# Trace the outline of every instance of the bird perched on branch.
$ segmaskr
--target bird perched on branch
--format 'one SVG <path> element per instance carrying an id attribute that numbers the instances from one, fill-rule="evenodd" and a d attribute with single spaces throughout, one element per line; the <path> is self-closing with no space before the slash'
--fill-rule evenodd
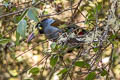
<path id="1" fill-rule="evenodd" d="M 69 36 L 69 33 L 75 33 L 77 35 L 83 35 L 87 32 L 86 31 L 81 29 L 79 32 L 79 28 L 80 30 L 79 26 L 78 26 L 74 24 L 70 25 L 65 28 L 63 29 L 65 30 L 60 29 L 56 27 L 58 25 L 59 27 L 59 23 L 61 26 L 61 24 L 65 24 L 65 22 L 62 22 L 57 20 L 57 21 L 53 19 L 47 18 L 45 19 L 44 19 L 35 26 L 35 29 L 36 29 L 34 32 L 31 33 L 28 38 L 27 42 L 29 42 L 35 37 L 36 33 L 36 30 L 37 30 L 37 32 L 38 30 L 40 34 L 45 34 L 45 35 L 47 39 L 55 41 L 59 39 L 57 38 L 61 39 L 59 37 L 61 32 L 62 34 L 63 32 L 63 31 L 67 33 L 68 33 Z M 77 39 L 73 39 L 71 38 L 70 40 L 66 40 L 68 41 L 66 42 L 71 44 L 77 42 L 75 40 Z M 50 45 L 53 43 L 49 41 L 49 46 L 48 46 L 50 50 Z M 71 51 L 69 50 L 69 52 L 73 52 Z"/>
<path id="2" fill-rule="evenodd" d="M 60 33 L 64 32 L 60 29 L 51 25 L 51 24 L 55 22 L 55 20 L 51 19 L 47 18 L 49 19 L 44 19 L 35 26 L 36 29 L 37 27 L 37 31 L 38 30 L 40 34 L 45 34 L 46 38 L 51 40 L 55 40 L 59 37 L 59 33 Z M 28 41 L 29 42 L 35 37 L 35 33 L 33 31 L 28 38 L 27 42 Z"/>
<path id="3" fill-rule="evenodd" d="M 70 25 L 63 30 L 60 29 L 56 27 L 56 26 L 67 23 L 62 21 L 49 18 L 45 18 L 47 19 L 44 19 L 35 26 L 35 27 L 37 30 L 37 32 L 38 30 L 40 34 L 45 34 L 45 35 L 47 39 L 56 41 L 59 37 L 60 33 L 63 33 L 63 31 L 66 32 L 75 32 L 75 34 L 80 35 L 84 35 L 86 32 L 86 30 L 78 28 L 80 27 L 74 24 Z M 35 37 L 36 33 L 36 31 L 32 32 L 28 38 L 27 42 L 29 42 Z M 81 31 L 78 31 L 79 30 Z"/>

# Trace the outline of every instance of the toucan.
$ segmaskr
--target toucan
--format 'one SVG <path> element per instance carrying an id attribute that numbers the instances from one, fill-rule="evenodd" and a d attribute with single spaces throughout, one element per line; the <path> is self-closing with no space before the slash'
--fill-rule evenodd
<path id="1" fill-rule="evenodd" d="M 59 38 L 60 33 L 66 32 L 66 31 L 70 32 L 74 31 L 74 29 L 76 34 L 79 35 L 84 35 L 86 32 L 86 30 L 82 29 L 79 31 L 78 30 L 80 29 L 76 30 L 75 29 L 77 28 L 80 27 L 74 24 L 70 25 L 64 29 L 68 29 L 66 30 L 61 29 L 57 27 L 56 28 L 56 24 L 64 24 L 65 22 L 57 20 L 50 18 L 46 18 L 41 21 L 42 22 L 37 23 L 36 27 L 35 25 L 35 30 L 36 28 L 38 32 L 39 31 L 40 34 L 45 34 L 46 38 L 50 40 L 55 41 Z M 29 42 L 35 37 L 36 33 L 34 30 L 29 36 L 27 42 Z"/>
<path id="2" fill-rule="evenodd" d="M 50 40 L 56 40 L 59 36 L 59 34 L 63 32 L 62 30 L 58 28 L 51 25 L 52 24 L 56 21 L 53 19 L 47 18 L 45 19 L 44 19 L 35 26 L 35 27 L 39 32 L 41 34 L 45 34 L 46 38 Z M 32 32 L 29 36 L 27 42 L 30 42 L 35 36 L 35 32 Z"/>
<path id="3" fill-rule="evenodd" d="M 59 22 L 55 20 L 50 18 L 45 18 L 47 19 L 43 19 L 41 22 L 37 23 L 36 27 L 35 25 L 35 30 L 36 28 L 38 32 L 39 31 L 40 34 L 45 34 L 46 38 L 50 40 L 55 41 L 59 38 L 60 33 L 69 32 L 67 33 L 72 32 L 75 30 L 75 29 L 79 27 L 80 26 L 78 26 L 74 24 L 70 25 L 63 30 L 63 29 L 58 28 L 55 26 L 53 26 L 57 24 L 55 23 L 61 24 L 65 24 L 65 22 Z M 32 32 L 29 36 L 27 42 L 29 42 L 34 38 L 36 34 L 36 30 Z M 79 29 L 75 32 L 77 35 L 84 35 L 86 32 L 87 31 L 83 29 L 81 30 L 79 31 L 81 32 L 78 31 Z M 71 52 L 74 50 L 70 50 L 67 52 Z"/>

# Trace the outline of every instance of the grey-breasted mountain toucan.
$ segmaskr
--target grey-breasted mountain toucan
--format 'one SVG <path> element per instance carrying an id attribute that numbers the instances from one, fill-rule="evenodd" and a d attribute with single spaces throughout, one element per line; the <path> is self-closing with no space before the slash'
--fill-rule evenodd
<path id="1" fill-rule="evenodd" d="M 40 34 L 45 34 L 46 38 L 48 39 L 55 40 L 59 37 L 59 33 L 60 33 L 64 32 L 60 29 L 51 25 L 51 24 L 55 22 L 55 20 L 51 19 L 44 19 L 36 25 L 35 28 L 37 28 Z M 35 33 L 33 31 L 29 36 L 27 42 L 29 42 L 35 37 Z"/>
<path id="2" fill-rule="evenodd" d="M 63 30 L 60 29 L 55 26 L 54 28 L 54 26 L 57 22 L 57 24 L 61 23 L 59 24 L 64 24 L 65 22 L 56 21 L 56 20 L 49 18 L 45 18 L 47 19 L 44 19 L 35 26 L 35 27 L 39 32 L 41 34 L 45 34 L 46 38 L 50 40 L 57 40 L 58 36 L 59 38 L 60 33 L 64 32 L 63 31 Z M 74 24 L 73 25 L 69 25 L 67 28 L 67 30 L 64 30 L 65 32 L 68 31 L 72 32 L 73 30 L 79 27 L 80 26 L 78 26 Z M 27 42 L 29 42 L 34 38 L 36 34 L 35 35 L 35 31 L 31 33 L 28 38 Z M 83 29 L 79 32 L 78 30 L 77 33 L 78 35 L 82 35 L 86 33 L 86 30 Z"/>
<path id="3" fill-rule="evenodd" d="M 57 37 L 58 39 L 61 32 L 62 34 L 63 30 L 60 29 L 56 27 L 58 24 L 65 24 L 65 22 L 60 22 L 53 19 L 47 18 L 48 19 L 43 19 L 41 22 L 37 23 L 38 24 L 34 27 L 37 29 L 37 33 L 39 31 L 40 34 L 45 34 L 46 38 L 54 41 L 57 40 Z M 72 32 L 75 30 L 75 29 L 79 27 L 80 26 L 78 26 L 74 24 L 72 25 L 67 26 L 69 27 L 64 28 L 64 33 L 65 32 L 69 32 L 67 33 Z M 36 30 L 30 34 L 28 38 L 27 42 L 29 42 L 34 38 L 36 34 Z M 86 32 L 87 31 L 83 29 L 81 30 L 80 31 L 80 32 L 76 30 L 75 34 L 76 33 L 79 35 L 84 35 Z M 72 52 L 72 50 L 68 50 L 68 53 Z M 55 28 L 54 26 L 55 24 Z"/>

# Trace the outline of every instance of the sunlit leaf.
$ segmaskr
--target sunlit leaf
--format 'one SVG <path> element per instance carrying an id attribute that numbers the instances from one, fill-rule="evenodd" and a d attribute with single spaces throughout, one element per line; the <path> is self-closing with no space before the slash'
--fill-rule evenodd
<path id="1" fill-rule="evenodd" d="M 93 49 L 94 51 L 95 52 L 96 52 L 100 49 L 97 47 Z"/>
<path id="2" fill-rule="evenodd" d="M 89 12 L 91 13 L 88 13 L 88 18 L 86 19 L 90 20 L 94 20 L 95 18 L 93 12 Z"/>
<path id="3" fill-rule="evenodd" d="M 0 42 L 0 44 L 5 44 L 9 42 L 11 40 L 9 39 L 2 39 L 1 37 Z"/>
<path id="4" fill-rule="evenodd" d="M 44 11 L 43 13 L 44 15 L 48 15 L 48 11 Z"/>
<path id="5" fill-rule="evenodd" d="M 63 48 L 63 46 L 61 45 L 56 45 L 57 50 Z"/>
<path id="6" fill-rule="evenodd" d="M 16 45 L 19 45 L 20 34 L 16 31 Z"/>
<path id="7" fill-rule="evenodd" d="M 67 72 L 68 70 L 65 68 L 61 70 L 57 75 L 63 74 Z"/>
<path id="8" fill-rule="evenodd" d="M 26 28 L 27 28 L 27 24 L 26 20 L 22 19 L 24 20 L 21 20 L 18 24 L 17 31 L 20 35 L 21 36 L 24 38 L 25 38 Z"/>
<path id="9" fill-rule="evenodd" d="M 30 73 L 32 73 L 32 75 L 37 75 L 40 71 L 38 67 L 36 67 L 32 68 L 29 72 Z"/>
<path id="10" fill-rule="evenodd" d="M 13 76 L 17 76 L 18 74 L 19 73 L 15 70 L 9 70 L 9 73 Z"/>
<path id="11" fill-rule="evenodd" d="M 53 55 L 50 60 L 50 64 L 53 68 L 55 66 L 58 60 L 58 56 L 57 55 Z"/>
<path id="12" fill-rule="evenodd" d="M 56 47 L 56 43 L 54 42 L 50 45 L 52 49 L 55 49 Z"/>
<path id="13" fill-rule="evenodd" d="M 84 68 L 84 67 L 89 68 L 90 66 L 87 62 L 83 61 L 77 61 L 76 63 L 75 61 L 75 66 L 81 67 Z"/>
<path id="14" fill-rule="evenodd" d="M 36 8 L 32 7 L 31 9 L 30 7 L 27 13 L 27 16 L 32 20 L 36 21 L 34 22 L 39 22 L 38 16 L 38 12 L 37 12 Z"/>
<path id="15" fill-rule="evenodd" d="M 94 72 L 90 72 L 85 79 L 86 80 L 94 80 L 96 76 L 96 73 Z"/>
<path id="16" fill-rule="evenodd" d="M 96 10 L 99 12 L 102 8 L 101 4 L 97 4 L 99 5 L 96 5 Z"/>

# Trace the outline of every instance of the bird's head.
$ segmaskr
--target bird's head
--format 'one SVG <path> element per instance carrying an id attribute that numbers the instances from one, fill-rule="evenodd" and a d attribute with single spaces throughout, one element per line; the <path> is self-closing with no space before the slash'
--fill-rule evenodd
<path id="1" fill-rule="evenodd" d="M 45 19 L 43 19 L 40 24 L 42 26 L 40 27 L 46 28 L 44 27 L 49 27 L 51 24 L 55 22 L 55 20 L 54 19 L 50 19 L 49 17 L 49 19 L 47 18 Z"/>
<path id="2" fill-rule="evenodd" d="M 38 25 L 36 25 L 34 30 L 29 36 L 27 42 L 30 42 L 38 33 L 43 34 L 44 33 L 44 29 L 47 27 L 50 27 L 48 26 L 55 22 L 55 20 L 46 18 L 47 19 L 44 19 L 40 22 L 36 24 Z"/>
<path id="3" fill-rule="evenodd" d="M 55 20 L 46 18 L 44 19 L 35 26 L 35 28 L 37 28 L 40 32 L 41 34 L 41 32 L 44 28 L 49 27 L 53 22 L 54 24 Z"/>
<path id="4" fill-rule="evenodd" d="M 34 28 L 32 33 L 28 36 L 27 42 L 30 42 L 38 33 L 43 34 L 43 29 L 41 25 L 41 22 L 37 23 L 37 24 Z"/>

